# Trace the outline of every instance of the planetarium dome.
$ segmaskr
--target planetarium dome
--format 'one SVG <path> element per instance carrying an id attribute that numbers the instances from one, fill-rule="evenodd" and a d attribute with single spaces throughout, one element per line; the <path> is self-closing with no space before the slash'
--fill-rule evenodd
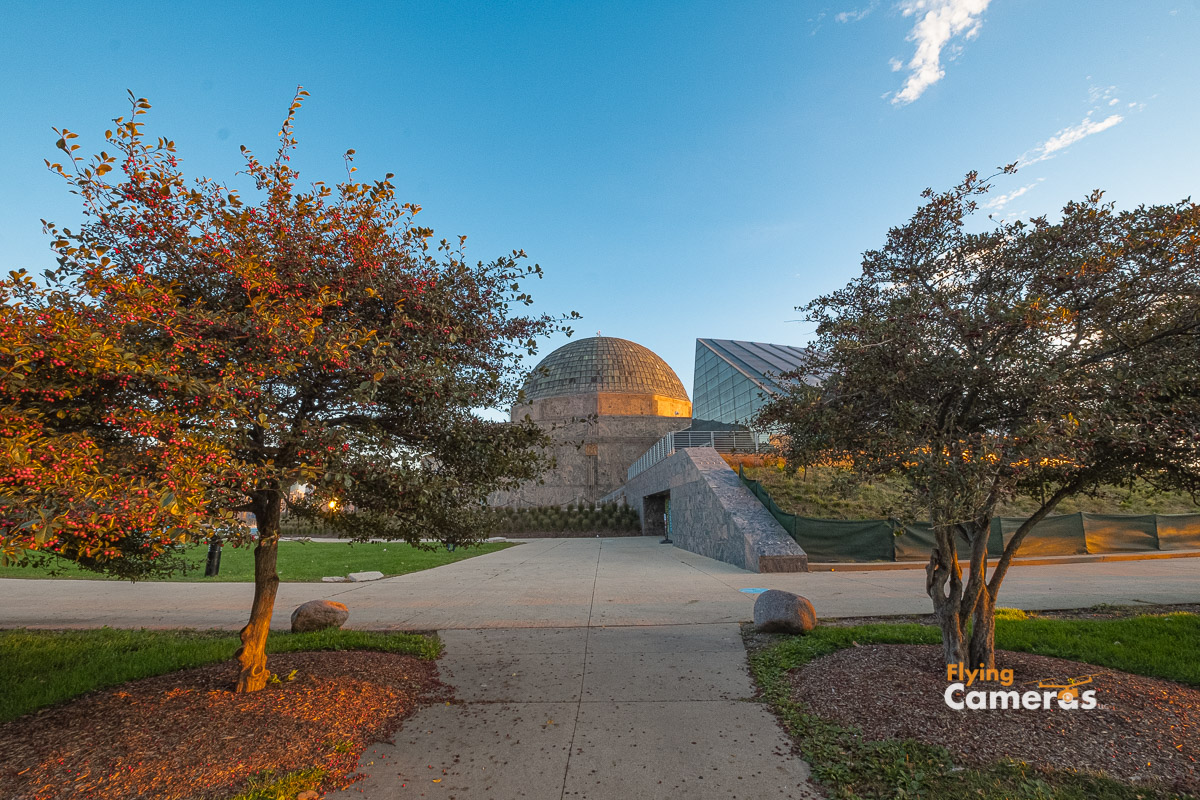
<path id="1" fill-rule="evenodd" d="M 548 354 L 531 373 L 524 386 L 525 400 L 529 402 L 552 397 L 599 392 L 658 396 L 687 402 L 689 398 L 683 384 L 669 365 L 649 349 L 634 342 L 618 338 L 597 336 L 568 343 Z"/>
<path id="2" fill-rule="evenodd" d="M 541 479 L 495 497 L 494 504 L 516 506 L 563 505 L 574 502 L 595 502 L 625 483 L 628 467 L 664 436 L 691 424 L 692 407 L 685 388 L 674 371 L 658 356 L 642 345 L 624 339 L 599 336 L 571 342 L 551 352 L 532 370 L 524 385 L 522 401 L 514 406 L 510 415 L 513 423 L 527 419 L 542 427 L 549 434 L 554 464 Z"/>

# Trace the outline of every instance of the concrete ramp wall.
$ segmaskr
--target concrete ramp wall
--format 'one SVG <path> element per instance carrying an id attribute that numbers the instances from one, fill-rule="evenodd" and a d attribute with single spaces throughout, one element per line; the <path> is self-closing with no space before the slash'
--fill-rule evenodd
<path id="1" fill-rule="evenodd" d="M 669 498 L 672 542 L 678 547 L 755 572 L 802 572 L 808 570 L 806 553 L 781 526 L 713 448 L 684 448 L 637 475 L 624 486 L 606 497 L 605 501 L 622 500 L 639 511 L 645 535 L 665 534 L 663 515 Z"/>

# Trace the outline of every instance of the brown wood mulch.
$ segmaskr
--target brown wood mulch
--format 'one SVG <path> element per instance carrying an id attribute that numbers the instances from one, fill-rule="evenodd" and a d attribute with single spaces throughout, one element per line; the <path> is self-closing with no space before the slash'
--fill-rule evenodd
<path id="1" fill-rule="evenodd" d="M 861 729 L 866 740 L 907 738 L 946 747 L 960 763 L 987 765 L 1006 758 L 1044 768 L 1101 772 L 1123 781 L 1161 781 L 1176 790 L 1196 792 L 1200 787 L 1200 691 L 1174 682 L 1134 675 L 1083 663 L 1018 652 L 997 651 L 997 667 L 1015 671 L 1011 688 L 997 683 L 976 683 L 971 689 L 1037 691 L 1037 682 L 1091 675 L 1099 706 L 1093 710 L 1016 710 L 953 710 L 944 703 L 943 694 L 948 684 L 940 646 L 915 645 L 872 645 L 847 648 L 811 662 L 790 675 L 794 699 L 821 717 Z"/>
<path id="2" fill-rule="evenodd" d="M 319 766 L 330 771 L 324 790 L 352 783 L 358 757 L 368 744 L 391 736 L 404 718 L 422 704 L 449 699 L 433 663 L 402 655 L 360 651 L 277 654 L 270 657 L 269 667 L 282 677 L 297 669 L 294 679 L 246 695 L 232 692 L 237 664 L 228 662 L 135 681 L 26 716 L 0 726 L 0 796 L 22 800 L 168 798 L 225 799 L 244 787 L 249 776 L 269 770 L 281 773 Z"/>

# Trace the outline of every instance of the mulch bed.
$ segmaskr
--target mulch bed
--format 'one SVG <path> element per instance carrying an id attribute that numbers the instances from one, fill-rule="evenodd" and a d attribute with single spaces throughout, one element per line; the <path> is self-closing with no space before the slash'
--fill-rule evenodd
<path id="1" fill-rule="evenodd" d="M 1092 675 L 1099 705 L 1095 710 L 1018 710 L 953 710 L 944 703 L 943 692 L 948 684 L 940 646 L 910 645 L 872 645 L 847 648 L 813 661 L 790 674 L 794 698 L 813 713 L 843 725 L 860 727 L 867 740 L 907 738 L 946 747 L 960 763 L 987 765 L 1006 758 L 1046 768 L 1101 772 L 1123 781 L 1162 781 L 1177 790 L 1194 791 L 1200 788 L 1200 691 L 1174 682 L 1129 674 L 1073 661 L 1007 651 L 997 651 L 997 668 L 1013 668 L 1014 684 L 1009 688 L 996 683 L 977 683 L 970 689 L 1026 691 L 1037 688 L 1037 681 Z"/>
<path id="2" fill-rule="evenodd" d="M 282 677 L 297 669 L 296 678 L 250 694 L 234 694 L 236 663 L 228 662 L 126 683 L 0 725 L 0 794 L 22 800 L 148 798 L 227 798 L 243 787 L 250 776 L 268 770 L 280 773 L 320 766 L 330 771 L 325 790 L 352 783 L 358 757 L 368 744 L 389 737 L 416 707 L 448 697 L 432 662 L 395 654 L 357 651 L 279 654 L 270 657 L 269 668 Z"/>

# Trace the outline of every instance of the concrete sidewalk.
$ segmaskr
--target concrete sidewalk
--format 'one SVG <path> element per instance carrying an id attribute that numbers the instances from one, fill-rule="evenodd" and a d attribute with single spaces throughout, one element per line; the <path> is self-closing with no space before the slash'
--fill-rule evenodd
<path id="1" fill-rule="evenodd" d="M 922 570 L 756 574 L 643 537 L 599 539 L 544 539 L 426 571 L 364 584 L 287 583 L 280 587 L 273 624 L 286 629 L 291 610 L 304 601 L 326 597 L 349 605 L 349 627 L 422 630 L 731 623 L 751 619 L 754 596 L 740 591 L 749 588 L 781 588 L 810 597 L 820 617 L 840 617 L 930 613 Z M 0 581 L 0 627 L 176 627 L 237 629 L 245 623 L 254 589 L 247 583 L 171 583 L 4 579 Z M 1097 604 L 1200 603 L 1200 559 L 1014 566 L 1003 586 L 999 604 L 1030 610 L 1085 607 Z"/>
<path id="2" fill-rule="evenodd" d="M 755 596 L 744 589 L 779 588 L 805 594 L 824 618 L 929 613 L 921 570 L 758 575 L 645 538 L 543 539 L 424 572 L 363 584 L 283 584 L 278 595 L 274 625 L 286 629 L 291 609 L 308 599 L 331 598 L 349 605 L 351 628 L 438 630 L 448 646 L 438 668 L 461 702 L 424 708 L 405 722 L 394 741 L 369 748 L 359 767 L 369 776 L 336 797 L 561 800 L 568 797 L 610 800 L 639 797 L 705 799 L 815 797 L 804 765 L 766 708 L 746 700 L 753 692 L 737 623 L 751 618 Z M 0 579 L 0 627 L 144 627 L 239 628 L 246 620 L 253 590 L 250 584 L 199 584 Z M 1014 566 L 1003 588 L 1000 604 L 1033 610 L 1092 606 L 1098 603 L 1200 603 L 1200 560 L 1174 560 Z"/>
<path id="3" fill-rule="evenodd" d="M 438 668 L 461 703 L 426 707 L 406 721 L 394 740 L 366 750 L 358 768 L 369 777 L 328 798 L 453 798 L 463 800 L 526 798 L 530 800 L 657 798 L 664 800 L 728 800 L 732 798 L 819 798 L 807 782 L 808 766 L 791 752 L 791 745 L 766 707 L 746 700 L 754 693 L 737 624 L 700 624 L 682 626 L 596 627 L 453 630 L 442 634 L 447 648 Z"/>

